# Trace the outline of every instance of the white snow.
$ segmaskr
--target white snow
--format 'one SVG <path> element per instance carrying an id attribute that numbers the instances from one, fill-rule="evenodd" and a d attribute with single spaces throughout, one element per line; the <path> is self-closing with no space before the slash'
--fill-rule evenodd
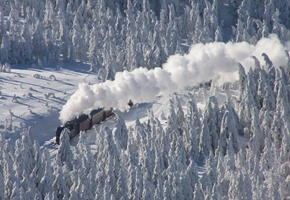
<path id="1" fill-rule="evenodd" d="M 182 55 L 177 54 L 168 58 L 167 62 L 162 67 L 151 70 L 144 68 L 139 68 L 130 72 L 126 71 L 117 73 L 114 81 L 107 81 L 103 83 L 99 83 L 94 85 L 80 84 L 78 89 L 70 98 L 61 111 L 59 119 L 63 122 L 67 121 L 85 111 L 97 107 L 106 107 L 123 108 L 130 98 L 136 103 L 140 103 L 155 100 L 157 96 L 161 95 L 165 96 L 184 89 L 187 86 L 195 85 L 197 83 L 214 79 L 216 83 L 221 84 L 229 81 L 231 82 L 237 80 L 238 63 L 243 64 L 247 70 L 252 66 L 254 66 L 254 62 L 251 56 L 256 56 L 260 61 L 263 66 L 264 64 L 262 53 L 266 53 L 273 62 L 274 66 L 284 66 L 287 62 L 287 58 L 285 53 L 285 49 L 276 36 L 272 35 L 268 38 L 264 38 L 259 41 L 256 46 L 244 42 L 238 43 L 227 42 L 229 43 L 218 43 L 197 44 L 192 46 L 188 54 Z"/>
<path id="2" fill-rule="evenodd" d="M 63 123 L 59 119 L 61 110 L 66 112 L 70 109 L 71 117 L 75 116 L 79 113 L 100 106 L 101 100 L 105 107 L 110 103 L 116 103 L 115 113 L 121 117 L 126 124 L 127 128 L 133 130 L 136 125 L 135 121 L 145 122 L 149 120 L 148 113 L 151 110 L 156 118 L 158 118 L 162 126 L 166 127 L 170 122 L 170 118 L 166 117 L 170 114 L 170 104 L 169 100 L 173 95 L 177 96 L 184 110 L 186 116 L 189 112 L 185 106 L 186 101 L 194 99 L 199 109 L 203 111 L 207 107 L 206 102 L 210 96 L 215 96 L 221 106 L 225 101 L 233 99 L 235 103 L 239 93 L 235 83 L 229 86 L 225 85 L 219 87 L 220 82 L 213 80 L 211 87 L 207 87 L 204 82 L 199 84 L 203 79 L 194 79 L 181 87 L 176 85 L 175 90 L 168 89 L 166 82 L 160 87 L 152 87 L 149 83 L 153 77 L 153 81 L 157 86 L 166 79 L 160 78 L 161 82 L 156 82 L 159 75 L 167 76 L 172 73 L 171 80 L 179 80 L 177 73 L 172 66 L 187 66 L 186 70 L 190 71 L 190 66 L 194 66 L 198 64 L 191 65 L 189 61 L 191 57 L 189 55 L 182 56 L 178 55 L 170 58 L 164 68 L 150 71 L 142 69 L 117 74 L 122 78 L 112 81 L 108 81 L 104 83 L 99 83 L 96 75 L 79 71 L 78 66 L 72 66 L 68 69 L 50 70 L 52 69 L 13 69 L 8 73 L 0 73 L 0 78 L 1 94 L 0 103 L 2 110 L 0 117 L 1 121 L 0 131 L 5 133 L 6 138 L 12 142 L 19 138 L 22 131 L 23 127 L 30 128 L 30 133 L 31 139 L 39 142 L 43 149 L 47 149 L 52 162 L 56 162 L 60 152 L 69 159 L 66 161 L 71 164 L 72 155 L 65 155 L 73 152 L 76 154 L 77 148 L 72 147 L 61 151 L 52 145 L 54 138 L 56 127 Z M 85 134 L 85 140 L 94 154 L 94 158 L 102 156 L 100 142 L 109 142 L 113 134 L 104 135 L 107 131 L 101 130 L 104 126 L 108 127 L 112 131 L 116 130 L 116 118 L 111 118 L 99 125 L 95 125 L 91 130 L 80 134 Z M 204 173 L 208 173 L 208 169 L 201 165 L 197 167 L 197 172 L 200 182 L 205 181 L 207 176 L 203 176 Z M 130 98 L 131 91 L 139 101 L 133 98 L 135 105 L 130 108 L 127 105 L 127 99 Z M 241 146 L 246 146 L 250 143 L 247 137 L 239 136 L 239 141 Z M 135 129 L 135 131 L 129 131 L 128 134 L 134 134 L 129 138 L 145 137 Z M 70 141 L 70 145 L 75 146 L 82 143 L 78 143 L 79 137 L 75 137 Z M 129 83 L 134 83 L 128 91 L 125 86 Z M 200 63 L 204 69 L 211 66 Z M 66 135 L 67 138 L 63 137 L 69 147 L 68 136 Z M 223 59 L 233 62 L 226 55 Z M 208 71 L 201 71 L 200 74 L 210 73 Z M 114 155 L 114 148 L 103 152 L 111 151 Z M 113 90 L 118 93 L 107 94 Z M 209 58 L 208 63 L 215 64 Z M 154 79 L 153 73 L 159 74 Z M 167 82 L 173 85 L 178 82 Z M 134 146 L 140 144 L 133 144 L 130 148 L 134 148 Z M 145 152 L 150 152 L 149 147 Z M 175 139 L 171 144 L 176 143 Z M 234 67 L 230 72 L 234 72 Z M 21 137 L 26 137 L 23 133 Z M 149 96 L 141 96 L 145 94 Z M 74 109 L 72 101 L 76 109 Z M 184 75 L 185 72 L 180 72 Z M 121 80 L 124 82 L 117 82 Z"/>
<path id="3" fill-rule="evenodd" d="M 1 130 L 6 133 L 6 137 L 13 141 L 18 138 L 23 127 L 30 128 L 31 138 L 38 141 L 42 145 L 54 137 L 56 127 L 81 113 L 97 107 L 112 107 L 116 110 L 120 110 L 121 115 L 130 126 L 137 119 L 147 118 L 147 111 L 151 109 L 155 113 L 156 117 L 163 118 L 168 108 L 168 97 L 177 91 L 182 92 L 186 86 L 193 86 L 200 82 L 213 78 L 217 78 L 213 83 L 219 85 L 227 81 L 236 80 L 237 63 L 243 63 L 248 69 L 252 62 L 250 56 L 255 55 L 263 63 L 260 53 L 265 51 L 277 67 L 287 62 L 283 46 L 275 36 L 260 40 L 256 46 L 245 43 L 217 43 L 199 44 L 192 46 L 190 52 L 184 56 L 180 55 L 171 56 L 162 68 L 151 70 L 140 68 L 130 72 L 126 71 L 117 74 L 115 81 L 107 81 L 100 84 L 96 75 L 79 71 L 79 66 L 69 66 L 67 69 L 63 68 L 56 70 L 50 68 L 44 69 L 12 69 L 10 73 L 0 73 L 0 104 L 3 108 L 0 114 Z M 196 102 L 200 109 L 204 109 L 205 101 L 209 95 L 215 95 L 223 103 L 228 96 L 226 91 L 209 91 L 202 89 L 196 89 Z M 140 105 L 128 111 L 127 102 L 131 98 L 134 103 Z"/>
<path id="4" fill-rule="evenodd" d="M 59 116 L 59 112 L 62 107 L 70 96 L 76 90 L 78 83 L 97 83 L 96 75 L 64 69 L 55 70 L 48 68 L 46 69 L 12 69 L 10 73 L 0 73 L 0 104 L 1 108 L 0 119 L 0 131 L 6 133 L 6 138 L 14 141 L 14 140 L 18 138 L 22 128 L 30 128 L 31 132 L 31 136 L 33 140 L 37 140 L 41 145 L 46 141 L 52 139 L 54 136 L 56 127 L 60 125 Z"/>

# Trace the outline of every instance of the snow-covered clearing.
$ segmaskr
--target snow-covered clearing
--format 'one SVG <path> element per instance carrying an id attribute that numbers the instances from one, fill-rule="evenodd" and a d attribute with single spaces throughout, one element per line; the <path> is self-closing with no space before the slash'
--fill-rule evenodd
<path id="1" fill-rule="evenodd" d="M 55 133 L 55 128 L 61 123 L 59 120 L 59 112 L 68 98 L 77 88 L 79 83 L 85 82 L 88 84 L 92 84 L 97 82 L 96 76 L 88 73 L 80 72 L 67 69 L 61 69 L 57 70 L 49 68 L 45 69 L 32 69 L 12 69 L 11 72 L 4 73 L 0 73 L 0 104 L 1 108 L 0 119 L 0 131 L 6 132 L 5 137 L 13 141 L 17 139 L 24 128 L 30 128 L 31 138 L 38 141 L 41 146 L 44 142 L 53 138 Z"/>
<path id="2" fill-rule="evenodd" d="M 69 68 L 61 68 L 57 70 L 49 68 L 43 69 L 36 69 L 32 68 L 24 69 L 12 69 L 11 72 L 0 73 L 0 86 L 1 90 L 0 103 L 2 110 L 0 117 L 1 122 L 0 131 L 4 132 L 7 139 L 14 143 L 20 136 L 24 129 L 30 129 L 30 135 L 32 140 L 36 140 L 44 148 L 49 148 L 52 154 L 56 154 L 55 148 L 51 145 L 54 140 L 56 127 L 61 124 L 59 117 L 59 113 L 62 108 L 70 96 L 77 90 L 80 83 L 84 83 L 88 85 L 98 83 L 97 76 L 93 74 L 79 71 L 77 66 Z M 128 127 L 133 126 L 138 118 L 142 122 L 148 121 L 148 112 L 152 111 L 157 118 L 159 118 L 161 123 L 165 126 L 169 107 L 169 96 L 158 96 L 150 102 L 145 102 L 136 104 L 130 109 L 126 104 L 120 108 L 114 108 L 114 112 L 123 119 Z M 210 88 L 196 86 L 171 95 L 176 95 L 181 99 L 181 103 L 184 104 L 190 99 L 194 97 L 201 110 L 205 105 L 205 101 L 211 93 Z M 92 130 L 87 131 L 87 138 L 91 145 L 92 149 L 95 149 L 96 133 L 95 129 L 99 129 L 102 126 L 106 125 L 113 129 L 116 123 L 115 118 L 111 118 L 99 125 L 94 126 Z M 219 91 L 219 100 L 224 101 L 226 93 Z M 78 137 L 71 141 L 73 146 L 77 143 Z"/>

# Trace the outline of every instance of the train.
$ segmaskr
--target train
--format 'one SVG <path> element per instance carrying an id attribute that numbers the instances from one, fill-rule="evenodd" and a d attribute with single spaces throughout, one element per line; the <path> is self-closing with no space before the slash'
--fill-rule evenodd
<path id="1" fill-rule="evenodd" d="M 56 144 L 59 144 L 59 139 L 61 131 L 66 128 L 69 130 L 69 135 L 70 139 L 71 139 L 78 135 L 81 131 L 85 131 L 89 130 L 96 124 L 98 124 L 110 117 L 114 115 L 113 109 L 111 107 L 108 111 L 103 108 L 97 108 L 99 109 L 94 109 L 88 114 L 81 114 L 75 118 L 69 121 L 65 122 L 63 126 L 59 127 L 58 128 L 56 132 Z"/>

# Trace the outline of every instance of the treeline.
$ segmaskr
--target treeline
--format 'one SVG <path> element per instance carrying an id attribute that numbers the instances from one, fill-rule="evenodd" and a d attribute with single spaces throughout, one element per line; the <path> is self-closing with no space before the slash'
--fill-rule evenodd
<path id="1" fill-rule="evenodd" d="M 245 41 L 254 43 L 262 37 L 266 37 L 271 33 L 276 33 L 282 42 L 289 38 L 290 18 L 289 13 L 290 5 L 289 1 L 261 0 L 252 1 L 248 0 L 166 0 L 145 0 L 141 1 L 133 0 L 122 1 L 88 0 L 48 0 L 44 1 L 16 0 L 2 0 L 0 4 L 0 62 L 12 64 L 34 64 L 39 67 L 54 63 L 59 64 L 69 62 L 79 62 L 88 63 L 93 71 L 97 72 L 102 80 L 113 79 L 116 72 L 126 70 L 130 70 L 141 66 L 149 68 L 160 67 L 170 55 L 187 51 L 189 45 L 200 42 L 225 41 Z"/>
<path id="2" fill-rule="evenodd" d="M 204 112 L 198 109 L 194 99 L 195 95 L 183 106 L 180 97 L 174 95 L 170 102 L 168 116 L 164 119 L 167 123 L 162 125 L 152 112 L 148 113 L 148 121 L 143 123 L 137 119 L 133 127 L 128 128 L 120 116 L 117 116 L 116 128 L 112 130 L 105 126 L 96 131 L 95 149 L 92 150 L 86 134 L 81 134 L 77 146 L 70 146 L 67 130 L 61 135 L 61 143 L 55 156 L 52 159 L 45 148 L 41 150 L 37 142 L 32 143 L 27 132 L 23 133 L 21 138 L 16 141 L 14 151 L 10 143 L 4 139 L 3 133 L 0 137 L 0 199 L 141 199 L 281 199 L 286 199 L 290 197 L 290 162 L 289 158 L 290 146 L 290 94 L 288 89 L 289 85 L 289 68 L 274 68 L 269 59 L 263 67 L 257 61 L 254 68 L 247 73 L 241 65 L 239 70 L 240 78 L 238 84 L 229 84 L 224 89 L 228 90 L 228 100 L 220 106 L 215 95 L 220 88 L 212 88 Z M 235 92 L 238 86 L 239 95 L 230 95 L 233 88 Z"/>

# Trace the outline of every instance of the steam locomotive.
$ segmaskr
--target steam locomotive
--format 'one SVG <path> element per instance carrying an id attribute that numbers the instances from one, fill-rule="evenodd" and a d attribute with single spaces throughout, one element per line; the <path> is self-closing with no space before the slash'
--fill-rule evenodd
<path id="1" fill-rule="evenodd" d="M 82 131 L 85 131 L 91 129 L 94 125 L 106 120 L 110 116 L 114 115 L 113 110 L 112 108 L 108 110 L 106 110 L 103 108 L 93 109 L 89 114 L 82 114 L 75 118 L 71 120 L 66 122 L 62 127 L 58 127 L 56 131 L 56 144 L 59 144 L 59 141 L 60 135 L 63 129 L 67 128 L 69 131 L 69 135 L 70 139 L 74 138 L 77 135 Z"/>

